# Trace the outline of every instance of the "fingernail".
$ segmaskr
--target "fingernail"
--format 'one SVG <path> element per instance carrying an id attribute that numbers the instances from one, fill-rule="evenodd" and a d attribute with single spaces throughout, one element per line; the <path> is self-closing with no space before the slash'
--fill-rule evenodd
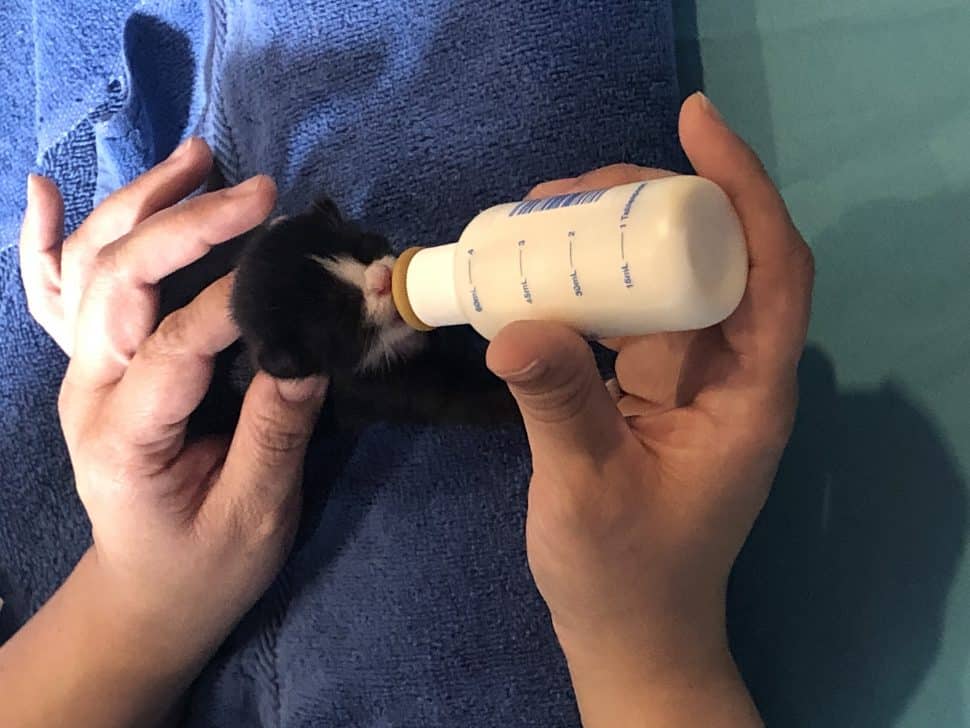
<path id="1" fill-rule="evenodd" d="M 703 108 L 710 117 L 723 124 L 724 120 L 723 117 L 717 108 L 710 99 L 710 98 L 700 91 L 695 94 L 699 99 Z"/>
<path id="2" fill-rule="evenodd" d="M 175 160 L 183 156 L 195 139 L 195 137 L 191 136 L 180 143 L 169 156 L 169 160 Z"/>
<path id="3" fill-rule="evenodd" d="M 38 176 L 33 173 L 29 173 L 27 177 L 26 186 L 26 199 L 28 207 L 31 203 L 32 199 L 34 195 L 34 191 L 36 183 L 36 179 L 34 179 Z"/>
<path id="4" fill-rule="evenodd" d="M 314 376 L 301 379 L 276 379 L 277 390 L 281 398 L 287 401 L 297 403 L 304 402 L 314 399 L 319 399 L 323 397 L 327 389 L 329 383 L 327 378 Z"/>
<path id="5" fill-rule="evenodd" d="M 546 368 L 546 364 L 542 360 L 536 359 L 531 362 L 523 368 L 507 373 L 502 373 L 496 372 L 496 375 L 505 381 L 514 384 L 521 383 L 533 380 L 544 372 Z"/>

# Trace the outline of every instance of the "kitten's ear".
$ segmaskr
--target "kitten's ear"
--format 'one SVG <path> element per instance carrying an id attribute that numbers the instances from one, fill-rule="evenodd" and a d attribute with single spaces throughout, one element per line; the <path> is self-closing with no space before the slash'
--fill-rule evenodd
<path id="1" fill-rule="evenodd" d="M 374 233 L 362 233 L 357 242 L 356 256 L 363 262 L 368 263 L 388 255 L 392 255 L 392 248 L 389 241 L 381 235 Z"/>
<path id="2" fill-rule="evenodd" d="M 344 226 L 346 222 L 339 209 L 332 199 L 328 197 L 318 197 L 311 205 L 310 211 L 314 218 L 324 225 L 334 228 L 339 228 Z"/>

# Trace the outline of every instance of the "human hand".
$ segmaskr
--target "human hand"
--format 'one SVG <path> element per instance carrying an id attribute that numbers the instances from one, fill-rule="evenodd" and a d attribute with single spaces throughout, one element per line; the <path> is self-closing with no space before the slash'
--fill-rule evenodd
<path id="1" fill-rule="evenodd" d="M 215 355 L 235 340 L 239 334 L 229 314 L 231 275 L 216 281 L 186 307 L 167 316 L 156 328 L 159 280 L 202 256 L 212 247 L 261 223 L 275 204 L 275 186 L 268 177 L 255 177 L 235 187 L 179 202 L 202 183 L 213 161 L 203 141 L 191 140 L 164 162 L 104 201 L 72 236 L 61 243 L 62 202 L 54 184 L 46 179 L 32 178 L 21 244 L 24 283 L 32 313 L 71 356 L 58 401 L 61 423 L 75 473 L 78 491 L 92 523 L 93 545 L 82 565 L 115 622 L 137 637 L 139 651 L 150 656 L 154 669 L 197 670 L 274 578 L 292 542 L 300 506 L 303 456 L 327 387 L 324 379 L 277 381 L 260 372 L 250 384 L 232 442 L 219 437 L 187 442 L 185 424 L 209 387 Z"/>
<path id="2" fill-rule="evenodd" d="M 806 338 L 814 259 L 755 154 L 726 126 L 704 97 L 694 96 L 684 104 L 680 122 L 681 141 L 698 174 L 716 182 L 728 193 L 744 225 L 750 256 L 749 284 L 739 308 L 723 324 L 700 331 L 618 339 L 603 342 L 618 352 L 615 386 L 603 387 L 587 344 L 565 326 L 520 321 L 507 327 L 490 343 L 488 366 L 508 382 L 523 414 L 533 458 L 526 535 L 529 564 L 571 668 L 583 716 L 619 716 L 630 689 L 644 698 L 662 689 L 661 703 L 690 705 L 693 725 L 726 725 L 723 703 L 717 723 L 704 720 L 701 707 L 713 681 L 737 692 L 739 682 L 728 650 L 725 623 L 725 596 L 730 569 L 765 499 L 792 426 L 797 394 L 796 366 Z M 667 174 L 624 164 L 536 187 L 533 197 L 610 186 Z M 757 720 L 747 699 L 736 702 L 740 722 Z M 673 711 L 657 724 L 678 724 Z"/>

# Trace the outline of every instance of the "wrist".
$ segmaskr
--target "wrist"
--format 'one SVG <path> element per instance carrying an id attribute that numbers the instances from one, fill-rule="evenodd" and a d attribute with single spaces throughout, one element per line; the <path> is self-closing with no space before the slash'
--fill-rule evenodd
<path id="1" fill-rule="evenodd" d="M 718 680 L 736 673 L 724 625 L 696 625 L 692 628 L 675 619 L 635 630 L 623 625 L 591 625 L 589 630 L 566 629 L 553 623 L 557 638 L 569 666 L 590 676 L 599 675 L 605 679 L 622 681 L 627 676 L 650 681 L 654 684 Z"/>
<path id="2" fill-rule="evenodd" d="M 94 550 L 87 551 L 57 593 L 0 649 L 0 725 L 58 725 L 69 715 L 73 726 L 170 724 L 174 708 L 206 659 L 202 652 L 166 643 L 177 631 L 171 627 L 159 631 L 159 625 L 130 610 L 126 599 L 119 600 L 99 569 Z M 177 615 L 173 612 L 171 622 L 177 627 Z"/>
<path id="3" fill-rule="evenodd" d="M 615 623 L 590 625 L 587 630 L 574 623 L 567 626 L 553 622 L 556 633 L 565 656 L 585 728 L 622 725 L 639 726 L 700 725 L 723 726 L 758 726 L 762 724 L 730 652 L 724 619 L 716 615 L 693 619 L 676 614 L 662 619 L 639 620 L 638 624 Z"/>
<path id="4" fill-rule="evenodd" d="M 99 627 L 106 640 L 110 640 L 131 675 L 147 679 L 168 680 L 192 680 L 231 629 L 209 619 L 200 619 L 198 602 L 188 603 L 175 593 L 165 596 L 134 585 L 99 559 L 96 548 L 92 547 L 83 557 L 71 578 L 78 580 L 78 590 L 92 598 L 84 602 L 89 605 L 91 623 Z"/>
<path id="5" fill-rule="evenodd" d="M 596 604 L 586 604 L 582 611 L 550 608 L 554 630 L 566 656 L 590 661 L 596 659 L 611 660 L 634 654 L 643 668 L 659 673 L 672 669 L 680 671 L 693 664 L 707 665 L 713 657 L 729 654 L 726 624 L 726 587 L 714 587 L 702 591 L 694 589 L 688 594 L 671 590 L 667 594 L 654 589 L 650 599 L 624 599 L 622 595 L 615 595 Z"/>

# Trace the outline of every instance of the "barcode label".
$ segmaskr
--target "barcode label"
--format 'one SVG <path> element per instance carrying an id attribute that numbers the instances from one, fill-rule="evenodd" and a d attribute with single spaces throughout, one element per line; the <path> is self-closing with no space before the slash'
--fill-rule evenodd
<path id="1" fill-rule="evenodd" d="M 545 198 L 523 201 L 519 203 L 510 211 L 509 216 L 525 215 L 530 213 L 578 205 L 595 203 L 609 190 L 602 189 L 571 193 Z"/>

